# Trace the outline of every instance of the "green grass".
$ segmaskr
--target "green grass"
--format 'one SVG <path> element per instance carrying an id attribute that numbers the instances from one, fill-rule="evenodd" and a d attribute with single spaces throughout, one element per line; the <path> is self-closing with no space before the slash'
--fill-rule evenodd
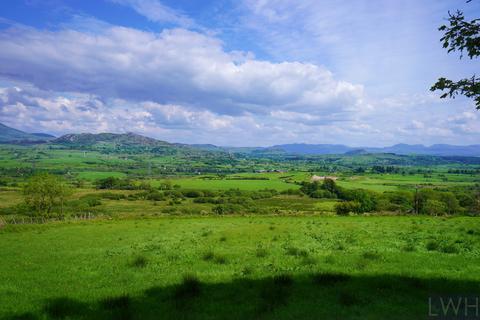
<path id="1" fill-rule="evenodd" d="M 477 292 L 480 281 L 480 221 L 474 218 L 384 217 L 321 217 L 317 216 L 273 217 L 252 216 L 248 217 L 200 217 L 129 220 L 93 221 L 78 223 L 56 223 L 44 225 L 8 226 L 0 230 L 0 319 L 17 316 L 45 318 L 154 319 L 160 317 L 167 319 L 252 319 L 332 318 L 353 319 L 424 319 L 428 313 L 428 294 Z"/>
<path id="2" fill-rule="evenodd" d="M 241 180 L 219 179 L 205 179 L 201 177 L 194 177 L 192 178 L 179 178 L 170 180 L 173 184 L 177 184 L 186 189 L 209 190 L 220 190 L 237 189 L 249 191 L 253 191 L 263 189 L 275 189 L 280 191 L 290 189 L 299 189 L 297 185 L 286 183 L 282 180 L 273 178 L 268 180 Z M 160 183 L 161 181 L 152 183 L 154 186 Z M 251 176 L 255 176 L 252 173 Z"/>
<path id="3" fill-rule="evenodd" d="M 367 189 L 379 192 L 390 191 L 394 191 L 402 188 L 413 189 L 418 185 L 422 185 L 442 187 L 465 186 L 472 185 L 477 181 L 477 177 L 470 175 L 463 175 L 445 174 L 439 172 L 426 176 L 417 174 L 413 175 L 387 174 L 369 174 L 345 177 L 337 181 L 337 184 L 343 187 L 350 188 L 360 188 Z M 440 175 L 443 174 L 444 177 Z"/>
<path id="4" fill-rule="evenodd" d="M 126 174 L 121 172 L 107 171 L 108 172 L 90 171 L 87 171 L 83 172 L 79 172 L 77 175 L 78 179 L 93 180 L 101 179 L 109 177 L 124 178 L 126 177 Z"/>

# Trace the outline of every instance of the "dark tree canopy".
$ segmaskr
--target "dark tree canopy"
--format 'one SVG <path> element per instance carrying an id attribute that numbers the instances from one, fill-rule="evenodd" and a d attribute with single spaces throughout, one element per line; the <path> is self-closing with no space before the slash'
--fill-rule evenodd
<path id="1" fill-rule="evenodd" d="M 459 11 L 453 14 L 449 13 L 449 25 L 443 25 L 438 29 L 444 32 L 444 35 L 441 39 L 444 48 L 451 52 L 460 52 L 460 60 L 465 54 L 471 59 L 476 59 L 480 54 L 480 19 L 474 19 L 470 21 L 466 21 L 463 12 Z M 441 96 L 442 99 L 447 97 L 454 98 L 458 95 L 462 95 L 475 100 L 476 108 L 480 110 L 480 78 L 475 75 L 464 79 L 454 81 L 441 77 L 429 90 L 434 91 L 438 90 L 445 91 Z"/>

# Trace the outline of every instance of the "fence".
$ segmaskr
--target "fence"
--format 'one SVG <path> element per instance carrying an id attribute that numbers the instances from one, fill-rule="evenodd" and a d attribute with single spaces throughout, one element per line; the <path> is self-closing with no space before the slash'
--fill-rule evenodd
<path id="1" fill-rule="evenodd" d="M 32 224 L 44 224 L 49 222 L 62 221 L 71 221 L 90 220 L 95 218 L 95 215 L 88 213 L 83 213 L 85 214 L 80 214 L 72 216 L 64 217 L 32 217 L 4 216 L 0 216 L 0 228 L 6 225 Z"/>

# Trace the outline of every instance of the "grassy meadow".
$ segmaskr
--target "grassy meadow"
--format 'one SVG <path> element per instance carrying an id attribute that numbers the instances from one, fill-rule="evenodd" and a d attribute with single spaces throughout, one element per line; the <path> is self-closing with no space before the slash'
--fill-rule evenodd
<path id="1" fill-rule="evenodd" d="M 441 294 L 472 294 L 480 291 L 480 223 L 476 215 L 475 201 L 480 180 L 478 165 L 433 158 L 400 157 L 392 155 L 328 156 L 315 158 L 283 159 L 209 154 L 165 155 L 124 151 L 67 149 L 52 145 L 28 147 L 0 145 L 0 319 L 413 319 L 426 319 L 429 310 L 428 297 Z M 49 210 L 35 210 L 34 204 L 28 203 L 26 191 L 36 176 L 41 191 L 43 179 L 65 182 L 69 192 Z M 334 182 L 312 182 L 312 176 L 331 176 Z M 338 208 L 343 204 L 355 204 L 342 213 Z M 417 201 L 423 200 L 424 211 L 417 211 Z"/>
<path id="2" fill-rule="evenodd" d="M 318 216 L 274 217 L 245 216 L 241 217 L 167 217 L 152 219 L 105 220 L 37 225 L 9 225 L 1 230 L 0 316 L 7 319 L 78 319 L 87 318 L 110 319 L 193 319 L 290 319 L 307 318 L 378 319 L 424 319 L 428 311 L 428 296 L 432 294 L 476 292 L 480 289 L 480 224 L 476 218 L 386 217 L 322 217 Z"/>

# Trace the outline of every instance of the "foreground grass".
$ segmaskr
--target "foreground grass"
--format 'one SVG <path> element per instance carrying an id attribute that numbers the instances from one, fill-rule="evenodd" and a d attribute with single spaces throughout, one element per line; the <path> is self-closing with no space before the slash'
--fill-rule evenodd
<path id="1" fill-rule="evenodd" d="M 63 223 L 35 226 L 9 226 L 0 230 L 0 318 L 124 318 L 209 319 L 254 318 L 277 319 L 322 318 L 426 319 L 429 294 L 478 293 L 480 289 L 480 221 L 474 218 L 384 217 L 256 217 L 202 217 L 101 221 L 81 223 Z"/>

